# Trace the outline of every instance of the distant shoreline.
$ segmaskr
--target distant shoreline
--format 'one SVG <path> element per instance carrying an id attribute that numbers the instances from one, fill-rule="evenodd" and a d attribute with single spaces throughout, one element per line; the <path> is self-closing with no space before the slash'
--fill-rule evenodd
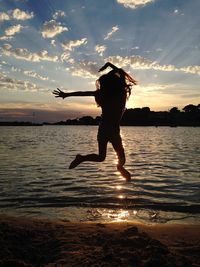
<path id="1" fill-rule="evenodd" d="M 8 122 L 4 121 L 6 122 L 0 122 L 0 126 L 41 126 L 45 125 L 42 123 L 38 123 L 24 122 L 19 121 L 15 122 L 17 121 L 12 122 Z"/>
<path id="2" fill-rule="evenodd" d="M 183 108 L 183 111 L 177 110 L 179 109 L 175 107 L 167 111 L 151 111 L 149 107 L 137 108 L 126 109 L 122 118 L 121 122 L 121 126 L 153 126 L 158 127 L 162 126 L 177 127 L 181 126 L 186 127 L 200 127 L 200 104 L 196 106 L 191 104 Z M 47 122 L 35 122 L 38 120 L 28 121 L 21 121 L 17 120 L 13 121 L 0 121 L 0 126 L 31 126 L 54 125 L 99 125 L 101 119 L 100 115 L 94 118 L 91 116 L 82 116 L 84 117 L 73 119 L 67 119 L 63 121 L 53 122 L 55 123 Z"/>
<path id="3" fill-rule="evenodd" d="M 0 122 L 0 127 L 3 126 L 24 126 L 29 127 L 34 126 L 98 126 L 98 124 L 90 124 L 76 123 L 78 124 L 73 123 L 69 124 L 64 122 L 48 123 L 47 122 L 41 123 L 22 122 L 20 122 L 20 121 L 18 122 Z M 127 124 L 125 125 L 121 125 L 123 128 L 123 126 L 132 127 L 170 127 L 174 128 L 179 127 L 200 127 L 200 124 L 183 124 L 179 125 L 167 124 L 133 124 L 129 125 Z"/>

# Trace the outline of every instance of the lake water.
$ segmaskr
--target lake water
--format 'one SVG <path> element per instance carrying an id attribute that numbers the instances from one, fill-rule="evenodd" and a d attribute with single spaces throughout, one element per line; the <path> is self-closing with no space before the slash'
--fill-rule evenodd
<path id="1" fill-rule="evenodd" d="M 99 221 L 141 220 L 147 222 L 175 222 L 180 221 L 199 223 L 200 221 L 200 128 L 185 127 L 120 127 L 127 158 L 126 166 L 132 175 L 132 182 L 126 182 L 119 174 L 116 169 L 117 160 L 114 151 L 109 143 L 107 157 L 103 163 L 83 163 L 75 169 L 69 171 L 68 166 L 77 153 L 90 153 L 97 152 L 96 133 L 97 135 L 97 126 L 53 126 L 31 127 L 2 127 L 0 129 L 0 209 L 1 213 L 59 218 L 66 220 L 94 220 Z"/>

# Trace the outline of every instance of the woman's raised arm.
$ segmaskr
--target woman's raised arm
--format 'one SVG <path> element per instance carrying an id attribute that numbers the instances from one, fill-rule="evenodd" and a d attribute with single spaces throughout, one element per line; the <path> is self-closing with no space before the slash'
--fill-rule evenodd
<path id="1" fill-rule="evenodd" d="M 55 89 L 52 93 L 56 96 L 54 97 L 60 97 L 64 99 L 64 98 L 74 96 L 93 96 L 95 95 L 95 91 L 82 91 L 72 92 L 66 93 L 62 91 L 61 91 L 58 87 L 56 91 Z"/>
<path id="2" fill-rule="evenodd" d="M 118 70 L 120 68 L 118 68 L 113 64 L 109 62 L 107 62 L 103 67 L 99 69 L 99 73 L 100 72 L 104 70 L 108 67 L 110 67 L 114 70 Z"/>
<path id="3" fill-rule="evenodd" d="M 137 83 L 137 81 L 122 69 L 117 67 L 113 64 L 109 62 L 107 62 L 103 67 L 99 69 L 99 73 L 100 72 L 104 70 L 108 67 L 111 67 L 112 69 L 121 73 L 129 80 L 129 82 L 133 83 L 135 86 Z"/>

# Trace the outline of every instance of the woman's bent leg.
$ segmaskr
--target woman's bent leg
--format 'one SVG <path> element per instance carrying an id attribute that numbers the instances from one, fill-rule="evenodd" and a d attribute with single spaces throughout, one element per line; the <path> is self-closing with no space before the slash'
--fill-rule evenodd
<path id="1" fill-rule="evenodd" d="M 123 167 L 126 161 L 125 154 L 123 146 L 121 136 L 120 138 L 120 134 L 118 137 L 113 140 L 112 139 L 112 144 L 115 151 L 117 155 L 118 159 L 117 169 L 126 180 L 129 181 L 131 178 L 131 174 Z"/>
<path id="2" fill-rule="evenodd" d="M 87 161 L 96 162 L 100 162 L 104 161 L 106 157 L 107 145 L 107 141 L 105 140 L 98 140 L 99 154 L 94 154 L 80 155 L 79 153 L 71 163 L 69 167 L 69 169 L 75 168 L 76 167 L 83 162 Z"/>

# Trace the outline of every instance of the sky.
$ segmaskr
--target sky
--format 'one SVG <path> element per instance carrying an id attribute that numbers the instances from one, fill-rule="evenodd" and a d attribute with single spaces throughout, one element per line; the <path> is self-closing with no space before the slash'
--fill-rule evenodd
<path id="1" fill-rule="evenodd" d="M 199 14 L 200 6 L 200 0 L 65 0 L 0 0 L 0 121 L 43 121 L 54 122 L 88 115 L 95 116 L 100 115 L 100 110 L 96 105 L 93 97 L 75 97 L 63 99 L 54 97 L 52 93 L 54 89 L 59 88 L 67 92 L 78 91 L 95 90 L 95 82 L 100 75 L 97 70 L 108 61 L 124 69 L 138 81 L 138 85 L 133 87 L 131 96 L 127 104 L 127 108 L 146 107 L 156 111 L 168 110 L 175 106 L 181 109 L 188 104 L 200 104 L 200 18 Z"/>

